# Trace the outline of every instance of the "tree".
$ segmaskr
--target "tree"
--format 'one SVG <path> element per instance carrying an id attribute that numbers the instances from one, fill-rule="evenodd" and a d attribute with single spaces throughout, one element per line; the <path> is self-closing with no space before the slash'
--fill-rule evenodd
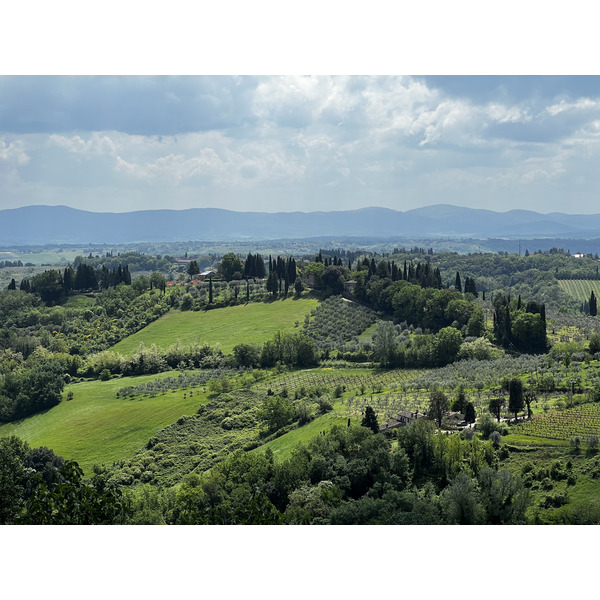
<path id="1" fill-rule="evenodd" d="M 196 260 L 191 260 L 188 265 L 187 272 L 190 277 L 190 280 L 193 279 L 193 276 L 200 273 L 200 270 Z"/>
<path id="2" fill-rule="evenodd" d="M 512 333 L 514 344 L 523 352 L 535 354 L 541 354 L 547 351 L 547 346 L 546 325 L 539 313 L 536 314 L 528 312 L 519 312 L 515 318 L 512 327 Z"/>
<path id="3" fill-rule="evenodd" d="M 442 508 L 448 522 L 454 524 L 477 524 L 482 522 L 484 518 L 484 511 L 479 501 L 478 488 L 466 473 L 460 473 L 444 491 L 441 495 Z"/>
<path id="4" fill-rule="evenodd" d="M 518 412 L 524 408 L 523 383 L 520 379 L 512 378 L 509 384 L 509 399 L 508 410 L 515 414 L 515 421 L 517 420 L 517 416 Z"/>
<path id="5" fill-rule="evenodd" d="M 260 348 L 254 345 L 242 343 L 237 345 L 233 348 L 233 352 L 236 365 L 239 367 L 256 367 L 260 365 Z"/>
<path id="6" fill-rule="evenodd" d="M 14 436 L 0 439 L 0 524 L 12 523 L 24 504 L 24 493 L 26 474 L 23 464 L 23 460 L 29 448 L 26 443 Z"/>
<path id="7" fill-rule="evenodd" d="M 243 269 L 240 259 L 233 253 L 228 253 L 224 255 L 224 256 L 219 266 L 219 270 L 227 281 L 231 281 L 235 277 L 236 273 L 239 273 L 239 278 L 241 278 L 241 274 Z"/>
<path id="8" fill-rule="evenodd" d="M 430 399 L 428 413 L 429 418 L 436 421 L 439 429 L 441 427 L 443 418 L 445 414 L 449 409 L 449 402 L 447 396 L 443 392 L 436 390 L 431 394 Z"/>
<path id="9" fill-rule="evenodd" d="M 462 343 L 462 336 L 458 330 L 453 327 L 446 327 L 441 329 L 437 335 L 437 352 L 438 364 L 442 366 L 453 362 L 456 358 Z"/>
<path id="10" fill-rule="evenodd" d="M 590 336 L 589 345 L 589 353 L 593 355 L 599 352 L 600 352 L 600 334 L 596 333 L 594 333 Z"/>
<path id="11" fill-rule="evenodd" d="M 457 394 L 451 405 L 451 410 L 461 413 L 465 413 L 464 412 L 466 405 L 466 396 L 464 390 L 464 386 L 460 385 L 457 391 Z"/>
<path id="12" fill-rule="evenodd" d="M 379 426 L 377 418 L 375 412 L 371 406 L 367 406 L 362 420 L 361 425 L 370 429 L 375 433 L 379 433 Z"/>
<path id="13" fill-rule="evenodd" d="M 496 418 L 499 423 L 502 409 L 505 403 L 505 399 L 501 397 L 497 397 L 491 399 L 488 406 L 489 410 Z"/>
<path id="14" fill-rule="evenodd" d="M 590 316 L 596 316 L 597 314 L 597 300 L 595 296 L 594 291 L 592 291 L 590 296 L 589 303 L 589 312 Z"/>
<path id="15" fill-rule="evenodd" d="M 373 356 L 376 361 L 379 361 L 382 367 L 387 367 L 393 364 L 398 343 L 398 336 L 393 322 L 389 321 L 378 321 L 376 327 L 376 331 L 373 337 Z"/>
<path id="16" fill-rule="evenodd" d="M 294 408 L 290 401 L 279 396 L 267 396 L 263 402 L 257 414 L 258 418 L 266 424 L 269 431 L 276 431 L 288 424 L 293 420 L 295 413 Z"/>
<path id="17" fill-rule="evenodd" d="M 460 274 L 457 270 L 455 281 L 455 287 L 457 291 L 462 292 L 462 290 L 461 279 Z"/>
<path id="18" fill-rule="evenodd" d="M 270 271 L 267 280 L 266 287 L 267 291 L 271 292 L 273 296 L 276 296 L 278 291 L 278 280 L 277 275 L 275 271 Z"/>
<path id="19" fill-rule="evenodd" d="M 532 419 L 533 412 L 531 408 L 531 404 L 537 400 L 537 395 L 534 389 L 528 389 L 524 394 L 523 398 L 527 408 L 528 415 L 528 419 Z"/>
<path id="20" fill-rule="evenodd" d="M 327 266 L 322 276 L 322 282 L 325 287 L 328 294 L 341 294 L 344 290 L 344 279 L 346 271 L 344 267 L 336 266 Z"/>
<path id="21" fill-rule="evenodd" d="M 465 406 L 465 421 L 468 423 L 474 423 L 476 419 L 476 415 L 474 406 L 472 402 L 468 402 Z"/>
<path id="22" fill-rule="evenodd" d="M 159 289 L 164 294 L 166 290 L 166 278 L 162 273 L 158 272 L 153 272 L 150 277 L 150 285 L 151 289 Z"/>

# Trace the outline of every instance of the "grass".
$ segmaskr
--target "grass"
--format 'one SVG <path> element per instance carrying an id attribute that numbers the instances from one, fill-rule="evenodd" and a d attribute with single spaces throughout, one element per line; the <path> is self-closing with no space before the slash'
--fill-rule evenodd
<path id="1" fill-rule="evenodd" d="M 77 295 L 73 296 L 69 296 L 63 306 L 69 308 L 81 308 L 90 307 L 95 305 L 95 299 L 91 297 L 83 295 Z"/>
<path id="2" fill-rule="evenodd" d="M 13 256 L 17 256 L 23 263 L 31 263 L 35 265 L 50 264 L 55 265 L 60 264 L 64 264 L 64 266 L 71 262 L 78 256 L 84 254 L 84 249 L 64 250 L 57 248 L 58 249 L 33 252 L 28 253 L 28 252 L 13 251 Z M 8 261 L 12 259 L 4 259 Z"/>
<path id="3" fill-rule="evenodd" d="M 366 330 L 361 333 L 359 337 L 359 341 L 360 343 L 364 342 L 371 341 L 373 336 L 376 331 L 377 327 L 377 323 L 373 323 L 373 324 L 369 326 Z"/>
<path id="4" fill-rule="evenodd" d="M 548 438 L 525 435 L 518 433 L 512 433 L 502 438 L 502 443 L 512 444 L 520 446 L 527 446 L 531 447 L 540 446 L 546 446 L 569 447 L 570 443 L 569 440 L 559 440 Z"/>
<path id="5" fill-rule="evenodd" d="M 73 384 L 65 388 L 65 396 L 71 390 L 74 395 L 73 401 L 64 400 L 56 407 L 18 422 L 0 425 L 0 437 L 15 435 L 28 442 L 31 447 L 47 446 L 60 456 L 77 461 L 86 474 L 90 475 L 94 464 L 110 464 L 128 457 L 138 450 L 160 430 L 176 421 L 181 416 L 193 414 L 207 399 L 206 393 L 199 392 L 190 397 L 189 391 L 184 399 L 184 389 L 153 398 L 117 399 L 116 392 L 125 385 L 135 385 L 146 382 L 153 378 L 169 376 L 172 372 L 158 375 L 115 379 L 105 382 L 96 381 Z"/>
<path id="6" fill-rule="evenodd" d="M 275 458 L 280 461 L 289 459 L 294 448 L 300 443 L 306 444 L 312 439 L 319 435 L 323 431 L 329 430 L 335 425 L 347 426 L 348 417 L 335 410 L 342 410 L 341 404 L 336 403 L 333 411 L 319 417 L 299 428 L 291 431 L 253 450 L 253 452 L 264 452 L 268 447 L 272 450 Z M 352 422 L 360 422 L 360 420 L 355 418 Z"/>
<path id="7" fill-rule="evenodd" d="M 121 341 L 111 349 L 126 356 L 137 349 L 142 341 L 147 347 L 154 343 L 161 349 L 166 350 L 178 340 L 183 344 L 190 344 L 197 341 L 214 346 L 218 343 L 224 353 L 230 353 L 236 345 L 243 343 L 260 344 L 272 338 L 278 330 L 293 332 L 301 330 L 294 325 L 295 321 L 303 322 L 304 316 L 317 306 L 318 301 L 313 299 L 288 299 L 267 303 L 253 303 L 205 311 L 172 311 L 138 332 Z"/>

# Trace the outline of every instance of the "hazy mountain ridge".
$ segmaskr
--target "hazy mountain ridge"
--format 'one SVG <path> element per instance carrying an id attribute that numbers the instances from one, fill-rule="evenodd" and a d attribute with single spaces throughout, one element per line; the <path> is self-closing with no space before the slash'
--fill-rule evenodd
<path id="1" fill-rule="evenodd" d="M 114 243 L 199 240 L 294 239 L 331 236 L 383 238 L 398 237 L 484 237 L 563 236 L 587 238 L 600 235 L 600 214 L 589 215 L 557 213 L 543 214 L 526 210 L 499 212 L 440 204 L 401 212 L 386 208 L 374 207 L 343 211 L 295 212 L 239 212 L 215 208 L 204 208 L 181 210 L 152 210 L 123 213 L 106 213 L 85 211 L 64 206 L 31 206 L 14 209 L 0 210 L 0 243 L 20 245 L 55 243 Z"/>

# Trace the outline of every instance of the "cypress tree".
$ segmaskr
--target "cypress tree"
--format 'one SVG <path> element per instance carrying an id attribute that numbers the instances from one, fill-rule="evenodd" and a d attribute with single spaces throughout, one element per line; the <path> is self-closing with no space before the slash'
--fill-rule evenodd
<path id="1" fill-rule="evenodd" d="M 457 270 L 456 274 L 455 283 L 455 287 L 458 291 L 462 293 L 462 288 L 460 274 Z"/>
<path id="2" fill-rule="evenodd" d="M 589 302 L 589 312 L 590 316 L 596 316 L 597 314 L 597 301 L 594 292 L 592 290 Z"/>
<path id="3" fill-rule="evenodd" d="M 210 305 L 211 304 L 213 303 L 213 292 L 212 277 L 210 277 L 209 280 L 209 297 L 208 301 Z"/>
<path id="4" fill-rule="evenodd" d="M 375 433 L 379 433 L 379 427 L 376 415 L 372 407 L 368 405 L 365 410 L 364 416 L 362 420 L 361 425 L 370 429 Z"/>

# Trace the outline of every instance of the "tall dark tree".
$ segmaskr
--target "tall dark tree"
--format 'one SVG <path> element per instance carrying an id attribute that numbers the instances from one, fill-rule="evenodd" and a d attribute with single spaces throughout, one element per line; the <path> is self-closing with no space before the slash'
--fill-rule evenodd
<path id="1" fill-rule="evenodd" d="M 462 287 L 460 274 L 457 270 L 456 274 L 455 283 L 455 288 L 460 292 L 462 292 Z"/>
<path id="2" fill-rule="evenodd" d="M 472 402 L 468 402 L 465 406 L 465 421 L 468 423 L 474 423 L 476 419 L 476 415 L 474 406 Z"/>
<path id="3" fill-rule="evenodd" d="M 268 276 L 266 286 L 267 291 L 271 292 L 273 296 L 276 296 L 279 288 L 277 275 L 275 271 L 271 270 Z"/>
<path id="4" fill-rule="evenodd" d="M 194 276 L 200 273 L 200 270 L 196 260 L 191 260 L 188 265 L 187 272 L 191 280 Z"/>
<path id="5" fill-rule="evenodd" d="M 589 312 L 590 316 L 597 316 L 597 300 L 595 296 L 594 291 L 592 291 L 590 296 L 589 303 Z"/>
<path id="6" fill-rule="evenodd" d="M 377 418 L 375 412 L 371 406 L 367 406 L 362 420 L 361 425 L 370 429 L 375 433 L 379 433 L 379 426 Z"/>
<path id="7" fill-rule="evenodd" d="M 500 421 L 502 409 L 505 403 L 505 399 L 501 397 L 498 397 L 490 399 L 488 408 L 491 413 L 495 416 L 498 422 Z"/>
<path id="8" fill-rule="evenodd" d="M 517 420 L 517 416 L 518 412 L 524 408 L 523 383 L 520 379 L 512 378 L 509 384 L 509 399 L 508 410 L 515 414 L 515 421 Z"/>
<path id="9" fill-rule="evenodd" d="M 441 428 L 443 417 L 449 409 L 449 402 L 447 397 L 442 391 L 437 390 L 431 393 L 428 411 L 429 418 L 436 421 L 438 428 Z"/>

